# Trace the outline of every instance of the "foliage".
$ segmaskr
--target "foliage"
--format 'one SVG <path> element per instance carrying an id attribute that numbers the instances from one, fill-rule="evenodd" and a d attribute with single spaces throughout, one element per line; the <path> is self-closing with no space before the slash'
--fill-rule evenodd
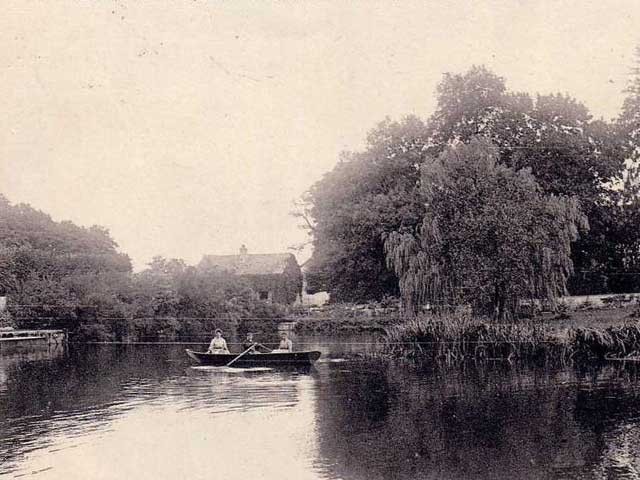
<path id="1" fill-rule="evenodd" d="M 557 337 L 550 327 L 533 323 L 501 324 L 486 321 L 463 314 L 447 314 L 422 316 L 388 329 L 383 340 L 384 351 L 389 355 L 418 359 L 443 360 L 449 362 L 458 362 L 467 359 L 496 359 L 557 360 L 564 361 L 568 360 L 572 352 L 567 342 Z"/>
<path id="2" fill-rule="evenodd" d="M 636 59 L 635 64 L 632 69 L 630 81 L 625 91 L 628 94 L 623 103 L 621 113 L 618 119 L 618 124 L 624 133 L 625 139 L 625 151 L 626 157 L 631 164 L 637 165 L 640 160 L 640 45 L 635 50 Z"/>
<path id="3" fill-rule="evenodd" d="M 8 311 L 6 310 L 0 310 L 0 328 L 9 327 L 13 327 L 14 323 Z"/>
<path id="4" fill-rule="evenodd" d="M 611 223 L 617 239 L 615 246 L 616 251 L 614 268 L 619 272 L 614 278 L 615 283 L 612 290 L 618 292 L 640 291 L 640 227 L 640 164 L 640 45 L 636 50 L 636 61 L 632 71 L 621 113 L 616 123 L 623 142 L 625 161 L 625 169 L 622 180 L 619 185 L 620 195 L 611 218 Z"/>
<path id="5" fill-rule="evenodd" d="M 630 357 L 637 359 L 640 355 L 640 324 L 636 323 L 609 327 L 605 329 L 587 328 L 579 328 L 573 329 L 570 333 L 570 342 L 573 348 L 573 355 L 580 357 L 594 357 L 598 359 L 603 359 L 606 357 L 619 358 Z"/>
<path id="6" fill-rule="evenodd" d="M 508 91 L 505 80 L 483 67 L 474 67 L 464 74 L 446 74 L 437 89 L 437 109 L 425 123 L 411 116 L 401 122 L 384 121 L 370 136 L 367 146 L 362 152 L 344 154 L 337 166 L 309 191 L 300 214 L 311 234 L 314 252 L 307 268 L 310 290 L 328 290 L 337 301 L 367 301 L 398 292 L 398 278 L 384 266 L 383 236 L 398 230 L 410 230 L 419 223 L 423 210 L 418 193 L 420 182 L 418 169 L 429 156 L 436 157 L 455 142 L 468 143 L 473 137 L 484 137 L 498 147 L 498 162 L 517 170 L 529 168 L 544 193 L 576 197 L 581 210 L 587 215 L 591 228 L 574 245 L 572 256 L 578 275 L 571 279 L 571 288 L 575 293 L 597 292 L 628 288 L 622 277 L 612 281 L 601 281 L 629 260 L 625 237 L 631 234 L 618 212 L 619 193 L 612 187 L 623 177 L 624 136 L 618 126 L 593 119 L 584 105 L 567 95 L 536 95 Z"/>
<path id="7" fill-rule="evenodd" d="M 156 340 L 168 338 L 208 336 L 218 326 L 241 327 L 245 319 L 281 319 L 284 311 L 279 307 L 258 301 L 244 280 L 222 272 L 203 272 L 187 265 L 181 260 L 155 257 L 144 272 L 132 275 L 129 257 L 118 251 L 107 230 L 100 227 L 82 228 L 67 222 L 54 222 L 49 216 L 26 205 L 13 206 L 0 195 L 0 292 L 10 295 L 9 310 L 17 326 L 23 328 L 67 328 L 75 341 L 105 341 Z"/>
<path id="8" fill-rule="evenodd" d="M 328 305 L 320 310 L 315 310 L 304 309 L 295 315 L 296 324 L 295 328 L 297 332 L 312 333 L 338 334 L 360 332 L 379 332 L 388 327 L 401 321 L 400 311 L 395 302 L 391 302 L 388 297 L 379 302 L 371 303 L 365 305 L 337 304 Z"/>
<path id="9" fill-rule="evenodd" d="M 422 194 L 426 208 L 425 215 L 417 230 L 399 230 L 388 235 L 386 246 L 389 265 L 393 267 L 400 281 L 400 290 L 408 312 L 416 313 L 422 305 L 429 303 L 436 306 L 471 304 L 476 311 L 493 313 L 500 319 L 513 316 L 521 299 L 538 299 L 554 303 L 556 298 L 565 293 L 566 280 L 571 273 L 570 245 L 577 237 L 579 227 L 586 228 L 586 223 L 575 199 L 544 194 L 529 170 L 516 171 L 498 163 L 498 152 L 486 139 L 472 139 L 469 145 L 460 144 L 443 152 L 437 160 L 425 163 L 422 169 Z"/>
<path id="10" fill-rule="evenodd" d="M 201 270 L 186 265 L 183 261 L 175 259 L 167 260 L 161 257 L 155 257 L 146 270 L 134 275 L 131 300 L 134 336 L 148 340 L 157 340 L 161 337 L 178 338 L 209 336 L 214 329 L 222 326 L 242 329 L 244 322 L 260 319 L 264 321 L 283 318 L 282 307 L 257 300 L 253 291 L 243 279 L 227 273 L 215 270 Z"/>
<path id="11" fill-rule="evenodd" d="M 617 211 L 618 193 L 614 187 L 623 174 L 624 138 L 616 125 L 593 119 L 585 106 L 567 95 L 537 95 L 535 99 L 524 93 L 508 92 L 504 80 L 483 67 L 474 67 L 465 73 L 457 75 L 446 74 L 438 89 L 438 108 L 429 121 L 432 140 L 431 152 L 440 153 L 453 141 L 467 142 L 476 135 L 490 139 L 499 148 L 499 162 L 517 169 L 529 168 L 544 192 L 558 195 L 575 196 L 589 221 L 590 231 L 577 240 L 572 249 L 572 257 L 577 275 L 570 280 L 571 291 L 575 294 L 625 291 L 624 277 L 614 277 L 613 282 L 609 280 L 613 272 L 619 272 L 624 261 L 623 242 L 618 228 L 621 218 Z"/>
<path id="12" fill-rule="evenodd" d="M 417 195 L 417 187 L 419 180 L 419 167 L 423 161 L 426 138 L 424 124 L 416 117 L 408 117 L 399 122 L 384 121 L 370 133 L 366 149 L 359 153 L 345 153 L 336 167 L 313 186 L 306 197 L 307 211 L 307 224 L 313 237 L 314 254 L 307 267 L 308 286 L 310 291 L 328 291 L 333 301 L 359 302 L 397 294 L 397 280 L 393 272 L 386 269 L 382 235 L 404 226 L 413 226 L 418 222 L 423 208 Z"/>
<path id="13" fill-rule="evenodd" d="M 607 197 L 611 192 L 608 182 L 620 177 L 623 166 L 622 146 L 614 127 L 599 120 L 594 122 L 586 107 L 568 95 L 537 95 L 534 101 L 528 94 L 508 92 L 504 79 L 481 67 L 473 67 L 467 73 L 458 75 L 446 74 L 438 89 L 438 107 L 428 123 L 431 141 L 430 155 L 438 155 L 453 142 L 466 143 L 478 135 L 492 141 L 499 149 L 499 162 L 517 169 L 530 168 L 544 192 L 578 197 L 584 210 L 589 212 L 594 204 Z"/>
<path id="14" fill-rule="evenodd" d="M 108 302 L 115 306 L 122 302 L 120 297 L 126 288 L 131 270 L 131 263 L 127 256 L 118 252 L 116 244 L 104 228 L 96 226 L 89 228 L 78 227 L 70 222 L 54 222 L 49 216 L 26 205 L 12 205 L 0 194 L 0 288 L 11 297 L 9 308 L 17 326 L 28 328 L 75 328 L 84 322 L 87 308 L 95 307 L 99 295 L 102 305 Z"/>
<path id="15" fill-rule="evenodd" d="M 570 329 L 566 335 L 559 336 L 550 326 L 535 323 L 501 324 L 462 315 L 438 315 L 420 317 L 388 329 L 383 342 L 384 350 L 388 355 L 419 359 L 444 360 L 450 362 L 458 362 L 466 360 L 478 360 L 491 358 L 556 361 L 565 362 L 578 359 L 585 360 L 589 359 L 600 360 L 607 358 L 637 360 L 640 356 L 640 323 L 636 322 L 604 328 L 594 328 L 580 327 Z"/>

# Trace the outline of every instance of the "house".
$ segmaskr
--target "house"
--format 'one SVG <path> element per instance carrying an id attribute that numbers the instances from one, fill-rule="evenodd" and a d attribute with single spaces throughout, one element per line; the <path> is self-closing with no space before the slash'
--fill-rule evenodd
<path id="1" fill-rule="evenodd" d="M 248 281 L 257 298 L 268 302 L 289 305 L 293 304 L 302 293 L 302 272 L 294 255 L 290 253 L 264 254 L 249 254 L 246 248 L 243 244 L 238 255 L 204 255 L 197 268 L 204 271 L 216 270 L 240 276 Z"/>

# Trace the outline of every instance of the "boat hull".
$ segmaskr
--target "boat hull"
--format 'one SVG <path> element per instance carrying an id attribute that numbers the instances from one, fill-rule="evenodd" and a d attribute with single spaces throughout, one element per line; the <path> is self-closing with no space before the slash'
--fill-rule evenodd
<path id="1" fill-rule="evenodd" d="M 233 367 L 280 366 L 310 366 L 321 356 L 321 352 L 317 351 L 302 351 L 300 352 L 274 353 L 267 353 L 245 354 L 232 364 Z M 237 357 L 237 354 L 211 354 L 203 352 L 198 352 L 187 349 L 186 351 L 188 356 L 195 361 L 203 365 L 214 366 L 224 366 Z"/>

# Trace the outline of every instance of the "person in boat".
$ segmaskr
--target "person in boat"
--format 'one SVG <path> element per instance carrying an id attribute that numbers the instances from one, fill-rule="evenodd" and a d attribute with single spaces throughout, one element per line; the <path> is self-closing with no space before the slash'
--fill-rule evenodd
<path id="1" fill-rule="evenodd" d="M 220 329 L 216 329 L 214 338 L 212 339 L 207 353 L 222 354 L 228 354 L 230 353 L 227 346 L 226 340 L 222 336 L 222 332 Z"/>
<path id="2" fill-rule="evenodd" d="M 293 352 L 293 346 L 292 341 L 288 338 L 288 334 L 286 332 L 282 332 L 280 336 L 281 338 L 278 348 L 271 353 L 288 353 Z"/>
<path id="3" fill-rule="evenodd" d="M 242 351 L 251 349 L 250 353 L 260 353 L 260 348 L 268 352 L 269 350 L 262 345 L 256 342 L 253 338 L 253 333 L 249 332 L 248 331 L 247 336 L 242 343 Z"/>

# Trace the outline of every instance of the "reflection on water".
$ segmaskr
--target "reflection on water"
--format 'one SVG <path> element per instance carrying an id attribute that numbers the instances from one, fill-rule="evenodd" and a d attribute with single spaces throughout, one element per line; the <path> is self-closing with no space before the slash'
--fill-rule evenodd
<path id="1" fill-rule="evenodd" d="M 432 368 L 354 358 L 359 341 L 349 341 L 341 358 L 338 341 L 321 344 L 329 358 L 308 371 L 231 371 L 190 366 L 182 348 L 154 346 L 126 347 L 98 347 L 20 357 L 0 357 L 0 476 L 11 478 L 67 479 L 184 478 L 342 479 L 585 478 L 640 478 L 640 380 L 638 366 L 620 364 L 586 368 L 545 369 L 510 366 L 500 363 L 452 368 Z"/>

